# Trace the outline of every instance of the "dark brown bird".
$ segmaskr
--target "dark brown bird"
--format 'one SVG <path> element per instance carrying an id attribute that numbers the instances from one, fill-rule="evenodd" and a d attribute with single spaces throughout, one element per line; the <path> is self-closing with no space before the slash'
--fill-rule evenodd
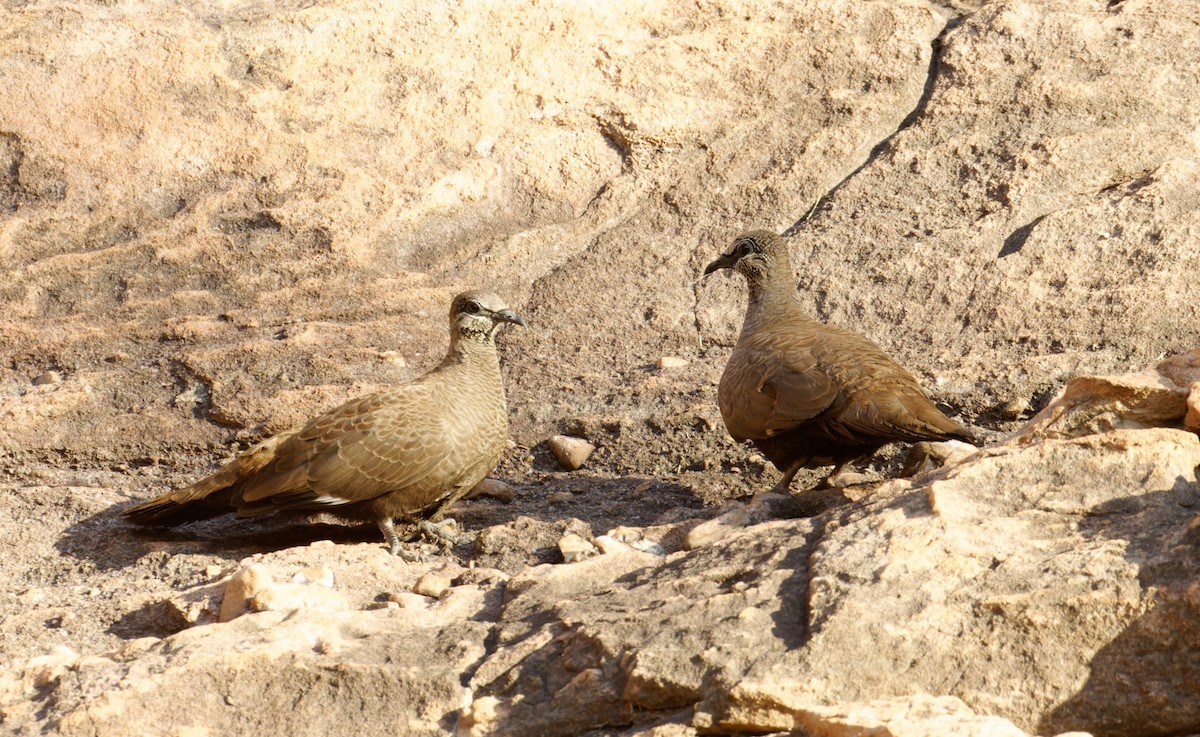
<path id="1" fill-rule="evenodd" d="M 750 291 L 742 330 L 718 386 L 718 401 L 724 422 L 733 439 L 752 442 L 784 475 L 772 491 L 786 492 L 796 473 L 801 469 L 831 465 L 835 467 L 822 484 L 827 484 L 845 465 L 890 443 L 973 438 L 968 430 L 939 411 L 924 394 L 914 377 L 888 357 L 878 346 L 862 335 L 817 321 L 806 315 L 798 300 L 786 241 L 769 231 L 754 231 L 736 238 L 729 250 L 707 266 L 704 275 L 729 268 L 745 276 Z"/>
<path id="2" fill-rule="evenodd" d="M 438 367 L 408 383 L 352 400 L 308 422 L 300 429 L 279 434 L 256 445 L 199 482 L 126 510 L 125 517 L 140 524 L 170 526 L 233 512 L 245 517 L 283 510 L 324 511 L 344 518 L 375 521 L 388 541 L 391 553 L 405 558 L 393 519 L 436 519 L 443 509 L 473 488 L 496 466 L 507 441 L 507 409 L 494 337 L 503 323 L 527 324 L 495 294 L 468 291 L 455 297 L 450 308 L 450 347 Z"/>

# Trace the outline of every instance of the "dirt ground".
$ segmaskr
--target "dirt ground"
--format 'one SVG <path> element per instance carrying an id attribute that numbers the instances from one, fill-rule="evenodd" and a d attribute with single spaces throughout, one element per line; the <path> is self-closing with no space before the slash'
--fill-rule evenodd
<path id="1" fill-rule="evenodd" d="M 120 511 L 147 497 L 187 483 L 212 467 L 221 458 L 197 449 L 180 449 L 137 461 L 97 464 L 93 458 L 70 461 L 4 459 L 0 467 L 2 526 L 11 537 L 5 542 L 5 595 L 0 601 L 0 660 L 34 656 L 60 645 L 95 654 L 118 647 L 123 641 L 146 636 L 162 637 L 188 625 L 167 604 L 173 595 L 226 574 L 249 556 L 328 539 L 340 545 L 384 545 L 374 525 L 344 525 L 328 518 L 278 515 L 243 520 L 231 515 L 169 529 L 140 528 L 122 519 Z M 414 534 L 407 550 L 466 567 L 494 568 L 513 575 L 526 566 L 563 561 L 557 543 L 566 531 L 590 538 L 619 527 L 642 528 L 708 519 L 775 482 L 778 473 L 749 447 L 710 442 L 706 457 L 675 473 L 621 472 L 615 467 L 663 469 L 694 452 L 699 430 L 687 428 L 620 445 L 640 452 L 617 456 L 602 448 L 583 470 L 563 471 L 544 442 L 529 448 L 513 445 L 491 477 L 512 484 L 511 502 L 482 496 L 461 501 L 448 512 L 463 534 L 455 548 Z M 815 470 L 796 478 L 794 505 L 780 512 L 788 516 L 810 516 L 846 499 L 839 493 L 808 491 L 822 476 Z M 895 447 L 858 466 L 871 478 L 897 472 L 904 448 Z"/>

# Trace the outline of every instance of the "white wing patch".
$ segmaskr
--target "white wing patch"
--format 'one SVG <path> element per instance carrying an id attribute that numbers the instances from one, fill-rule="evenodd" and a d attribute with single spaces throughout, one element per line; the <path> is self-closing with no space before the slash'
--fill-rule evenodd
<path id="1" fill-rule="evenodd" d="M 312 498 L 311 502 L 313 503 L 332 506 L 343 505 L 353 501 L 327 494 L 323 494 Z"/>

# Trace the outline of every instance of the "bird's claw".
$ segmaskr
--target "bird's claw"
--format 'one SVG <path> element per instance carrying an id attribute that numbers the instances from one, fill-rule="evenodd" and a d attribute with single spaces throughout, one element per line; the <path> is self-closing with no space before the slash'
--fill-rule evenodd
<path id="1" fill-rule="evenodd" d="M 448 518 L 440 522 L 436 523 L 426 520 L 421 520 L 417 526 L 418 532 L 434 542 L 439 542 L 452 548 L 470 541 L 471 536 L 457 533 L 447 529 L 449 527 L 457 528 L 457 522 L 452 518 Z"/>

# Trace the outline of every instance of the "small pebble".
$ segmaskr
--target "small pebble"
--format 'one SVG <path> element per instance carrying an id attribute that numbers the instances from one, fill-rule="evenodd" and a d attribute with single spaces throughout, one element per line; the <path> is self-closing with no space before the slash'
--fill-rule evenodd
<path id="1" fill-rule="evenodd" d="M 1001 406 L 1000 411 L 1003 418 L 1007 420 L 1016 420 L 1028 410 L 1030 406 L 1028 399 L 1022 397 L 1018 397 L 1010 400 Z"/>
<path id="2" fill-rule="evenodd" d="M 562 467 L 571 471 L 579 469 L 587 460 L 595 449 L 595 446 L 586 440 L 576 437 L 560 435 L 555 435 L 549 439 L 548 443 L 551 450 Z"/>
<path id="3" fill-rule="evenodd" d="M 451 586 L 451 579 L 447 576 L 441 573 L 435 572 L 429 572 L 420 577 L 414 586 L 413 592 L 421 595 L 433 598 L 440 598 L 448 591 Z"/>
<path id="4" fill-rule="evenodd" d="M 59 372 L 51 370 L 43 373 L 32 379 L 32 384 L 38 386 L 61 383 L 62 379 L 62 376 Z"/>
<path id="5" fill-rule="evenodd" d="M 252 564 L 243 568 L 233 575 L 226 585 L 218 615 L 218 622 L 227 622 L 236 618 L 246 611 L 252 598 L 274 585 L 271 575 L 266 567 L 260 564 Z"/>
<path id="6" fill-rule="evenodd" d="M 465 498 L 470 499 L 483 496 L 493 498 L 506 503 L 512 502 L 515 497 L 515 488 L 509 484 L 499 480 L 490 478 L 485 478 L 468 493 Z"/>
<path id="7" fill-rule="evenodd" d="M 596 554 L 597 550 L 596 546 L 575 533 L 567 533 L 563 535 L 558 544 L 559 549 L 563 556 L 565 563 L 572 563 L 578 561 Z"/>
<path id="8" fill-rule="evenodd" d="M 592 543 L 604 554 L 613 554 L 631 551 L 631 546 L 614 538 L 607 535 L 600 535 L 593 539 Z"/>
<path id="9" fill-rule="evenodd" d="M 688 365 L 689 361 L 683 358 L 674 356 L 663 356 L 658 359 L 657 366 L 660 369 L 671 369 L 684 367 Z"/>

